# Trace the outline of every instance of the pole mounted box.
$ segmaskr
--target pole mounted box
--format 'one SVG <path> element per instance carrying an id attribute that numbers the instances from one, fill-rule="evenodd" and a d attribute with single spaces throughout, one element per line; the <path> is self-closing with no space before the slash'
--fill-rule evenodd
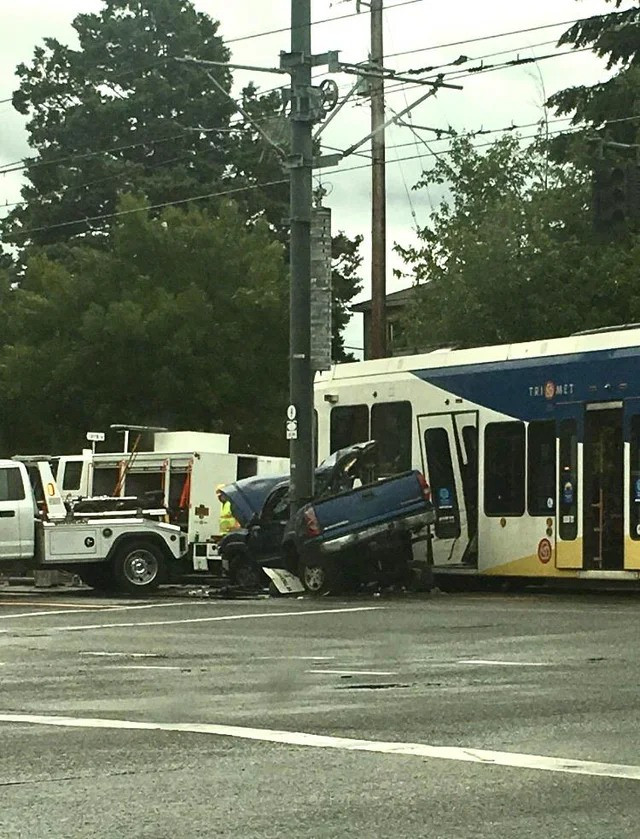
<path id="1" fill-rule="evenodd" d="M 331 234 L 331 209 L 324 207 L 312 208 L 311 226 L 311 365 L 314 370 L 327 370 L 331 368 L 332 321 L 331 317 L 332 299 L 331 254 L 332 241 Z"/>

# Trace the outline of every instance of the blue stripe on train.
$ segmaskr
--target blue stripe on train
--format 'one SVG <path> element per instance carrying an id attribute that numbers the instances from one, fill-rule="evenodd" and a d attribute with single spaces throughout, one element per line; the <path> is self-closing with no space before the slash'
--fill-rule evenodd
<path id="1" fill-rule="evenodd" d="M 514 418 L 527 421 L 554 417 L 582 415 L 583 403 L 633 399 L 640 399 L 640 347 L 573 354 L 463 365 L 455 367 L 412 370 L 415 376 L 454 395 Z"/>

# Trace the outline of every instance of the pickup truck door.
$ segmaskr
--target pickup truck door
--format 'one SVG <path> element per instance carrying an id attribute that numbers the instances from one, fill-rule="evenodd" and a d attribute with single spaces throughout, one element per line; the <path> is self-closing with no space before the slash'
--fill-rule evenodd
<path id="1" fill-rule="evenodd" d="M 464 563 L 473 566 L 477 555 L 478 495 L 477 412 L 452 412 L 418 416 L 418 421 L 423 468 L 430 485 L 436 516 L 436 523 L 434 527 L 433 558 L 435 566 Z"/>
<path id="2" fill-rule="evenodd" d="M 34 521 L 35 509 L 26 471 L 20 464 L 6 463 L 0 464 L 0 560 L 30 558 L 34 551 Z"/>
<path id="3" fill-rule="evenodd" d="M 288 485 L 277 487 L 267 498 L 257 523 L 249 527 L 249 549 L 252 555 L 260 562 L 264 562 L 282 556 L 282 541 L 285 529 L 289 519 L 289 508 Z"/>

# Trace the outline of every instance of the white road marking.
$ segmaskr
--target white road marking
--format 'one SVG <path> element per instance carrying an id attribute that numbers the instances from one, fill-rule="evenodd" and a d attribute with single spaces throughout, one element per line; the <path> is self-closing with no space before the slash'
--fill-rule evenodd
<path id="1" fill-rule="evenodd" d="M 108 665 L 103 669 L 136 670 L 179 670 L 190 669 L 181 666 L 163 665 Z"/>
<path id="2" fill-rule="evenodd" d="M 64 610 L 71 612 L 78 610 L 84 611 L 88 609 L 103 610 L 108 610 L 115 607 L 107 604 L 92 604 L 82 603 L 60 602 L 48 601 L 43 598 L 33 601 L 26 600 L 19 597 L 13 596 L 6 600 L 0 600 L 0 606 L 14 606 L 18 604 L 21 606 L 37 606 L 49 608 L 50 607 L 64 607 Z M 52 613 L 49 611 L 43 613 Z"/>
<path id="3" fill-rule="evenodd" d="M 396 673 L 392 671 L 345 670 L 321 669 L 314 668 L 314 669 L 305 671 L 308 673 L 314 673 L 336 675 L 363 676 L 387 676 L 396 675 Z"/>
<path id="4" fill-rule="evenodd" d="M 257 661 L 282 660 L 291 660 L 314 661 L 330 661 L 336 658 L 333 656 L 313 656 L 284 655 L 280 656 L 263 656 L 253 659 Z"/>
<path id="5" fill-rule="evenodd" d="M 493 660 L 469 659 L 471 660 L 458 660 L 457 663 L 467 665 L 484 665 L 507 666 L 540 667 L 550 666 L 550 663 L 540 662 L 523 662 L 515 661 Z"/>
<path id="6" fill-rule="evenodd" d="M 106 652 L 98 651 L 94 652 L 88 651 L 79 653 L 80 656 L 103 657 L 115 657 L 138 658 L 154 658 L 161 657 L 160 654 L 154 653 L 138 653 L 116 652 Z"/>
<path id="7" fill-rule="evenodd" d="M 211 617 L 193 618 L 170 620 L 146 621 L 134 623 L 113 623 L 59 626 L 50 626 L 45 629 L 50 632 L 79 632 L 83 631 L 116 628 L 161 626 L 250 619 L 289 617 L 299 617 L 309 615 L 316 615 L 363 612 L 382 609 L 386 607 L 369 606 L 365 607 L 355 607 L 331 609 L 325 609 L 290 611 L 274 611 L 268 612 L 217 616 Z"/>
<path id="8" fill-rule="evenodd" d="M 640 781 L 640 766 L 599 762 L 568 758 L 460 747 L 436 746 L 426 744 L 363 740 L 298 732 L 212 724 L 184 723 L 154 723 L 114 719 L 82 718 L 25 714 L 0 714 L 0 722 L 74 728 L 162 731 L 213 735 L 288 745 L 417 757 L 480 764 L 484 766 L 502 766 L 523 769 L 548 771 L 580 775 L 599 776 Z"/>
<path id="9" fill-rule="evenodd" d="M 160 603 L 137 605 L 94 606 L 86 605 L 82 607 L 75 607 L 71 609 L 53 610 L 0 615 L 0 620 L 11 620 L 17 618 L 51 615 L 87 613 L 87 612 L 102 611 L 114 612 L 156 608 L 167 608 L 188 605 L 204 605 L 201 603 L 190 601 L 181 601 L 183 602 Z"/>

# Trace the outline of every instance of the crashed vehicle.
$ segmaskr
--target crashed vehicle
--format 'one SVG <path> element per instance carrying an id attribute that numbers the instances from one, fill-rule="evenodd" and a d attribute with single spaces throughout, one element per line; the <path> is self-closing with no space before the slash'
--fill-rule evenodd
<path id="1" fill-rule="evenodd" d="M 436 520 L 428 486 L 420 472 L 412 471 L 375 481 L 376 441 L 367 441 L 339 450 L 316 469 L 316 499 L 304 506 L 291 518 L 289 514 L 289 479 L 247 479 L 225 487 L 223 491 L 230 501 L 235 516 L 244 527 L 222 539 L 219 548 L 233 582 L 246 587 L 258 588 L 267 584 L 264 568 L 283 569 L 298 576 L 307 592 L 320 595 L 371 582 L 386 584 L 401 583 L 407 581 L 413 556 L 412 545 L 414 538 Z"/>

